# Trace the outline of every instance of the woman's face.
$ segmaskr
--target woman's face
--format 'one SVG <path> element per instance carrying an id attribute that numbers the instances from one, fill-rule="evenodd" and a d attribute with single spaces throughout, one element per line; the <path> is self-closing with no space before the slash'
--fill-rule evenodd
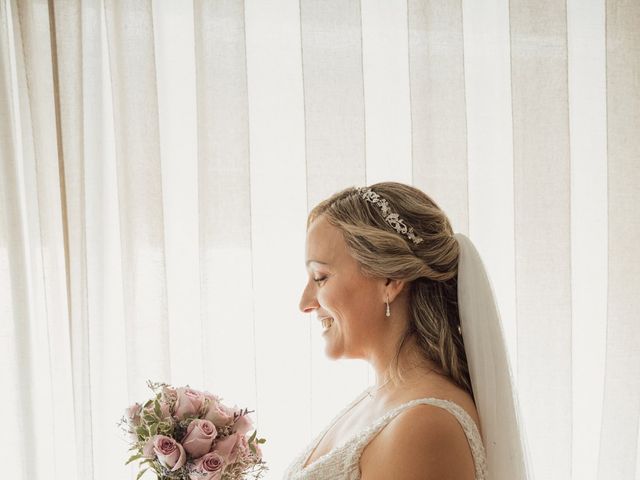
<path id="1" fill-rule="evenodd" d="M 364 277 L 360 272 L 356 260 L 350 255 L 341 233 L 337 228 L 328 223 L 324 216 L 320 215 L 308 228 L 306 243 L 306 259 L 308 279 L 300 301 L 300 310 L 304 312 L 314 312 L 317 321 L 327 316 L 333 318 L 332 326 L 321 334 L 326 340 L 326 355 L 331 358 L 365 358 L 375 338 L 379 338 L 376 326 L 383 322 L 375 321 L 384 317 L 385 306 L 384 299 L 384 280 Z"/>

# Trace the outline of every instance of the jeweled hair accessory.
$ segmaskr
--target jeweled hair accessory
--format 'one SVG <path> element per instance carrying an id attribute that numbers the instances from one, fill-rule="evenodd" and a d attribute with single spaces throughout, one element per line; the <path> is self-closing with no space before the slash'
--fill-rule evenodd
<path id="1" fill-rule="evenodd" d="M 415 234 L 413 229 L 411 226 L 407 226 L 404 220 L 400 218 L 398 213 L 393 212 L 386 199 L 382 198 L 379 194 L 374 192 L 371 188 L 365 187 L 354 187 L 362 198 L 378 206 L 382 212 L 385 222 L 393 228 L 399 233 L 407 236 L 413 243 L 417 245 L 421 243 L 423 239 Z"/>

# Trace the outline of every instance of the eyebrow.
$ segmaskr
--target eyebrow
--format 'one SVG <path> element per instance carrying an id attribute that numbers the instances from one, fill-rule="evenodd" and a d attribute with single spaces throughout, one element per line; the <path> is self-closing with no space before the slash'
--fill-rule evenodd
<path id="1" fill-rule="evenodd" d="M 307 266 L 311 263 L 318 263 L 324 265 L 329 265 L 329 263 L 324 262 L 317 260 L 310 259 L 305 262 L 306 267 Z"/>

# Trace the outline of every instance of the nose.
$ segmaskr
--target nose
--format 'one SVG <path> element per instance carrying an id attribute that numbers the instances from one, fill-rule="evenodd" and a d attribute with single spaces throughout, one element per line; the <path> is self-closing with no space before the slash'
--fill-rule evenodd
<path id="1" fill-rule="evenodd" d="M 312 289 L 305 287 L 301 297 L 299 305 L 299 309 L 304 313 L 308 313 L 319 307 L 319 304 L 314 293 Z"/>

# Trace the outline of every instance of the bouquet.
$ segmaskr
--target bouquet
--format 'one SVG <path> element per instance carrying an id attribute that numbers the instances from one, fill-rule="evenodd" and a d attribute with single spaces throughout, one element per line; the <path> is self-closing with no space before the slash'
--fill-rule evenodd
<path id="1" fill-rule="evenodd" d="M 147 382 L 148 386 L 156 394 L 144 404 L 135 403 L 127 409 L 119 424 L 129 437 L 133 454 L 125 464 L 140 460 L 140 469 L 137 480 L 149 469 L 153 469 L 159 480 L 242 480 L 251 475 L 258 480 L 264 471 L 268 469 L 263 461 L 260 446 L 267 440 L 256 437 L 257 429 L 247 439 L 246 434 L 252 429 L 253 423 L 248 416 L 249 410 L 230 408 L 222 403 L 222 398 L 207 392 L 198 391 L 187 386 L 178 388 L 162 383 Z"/>

